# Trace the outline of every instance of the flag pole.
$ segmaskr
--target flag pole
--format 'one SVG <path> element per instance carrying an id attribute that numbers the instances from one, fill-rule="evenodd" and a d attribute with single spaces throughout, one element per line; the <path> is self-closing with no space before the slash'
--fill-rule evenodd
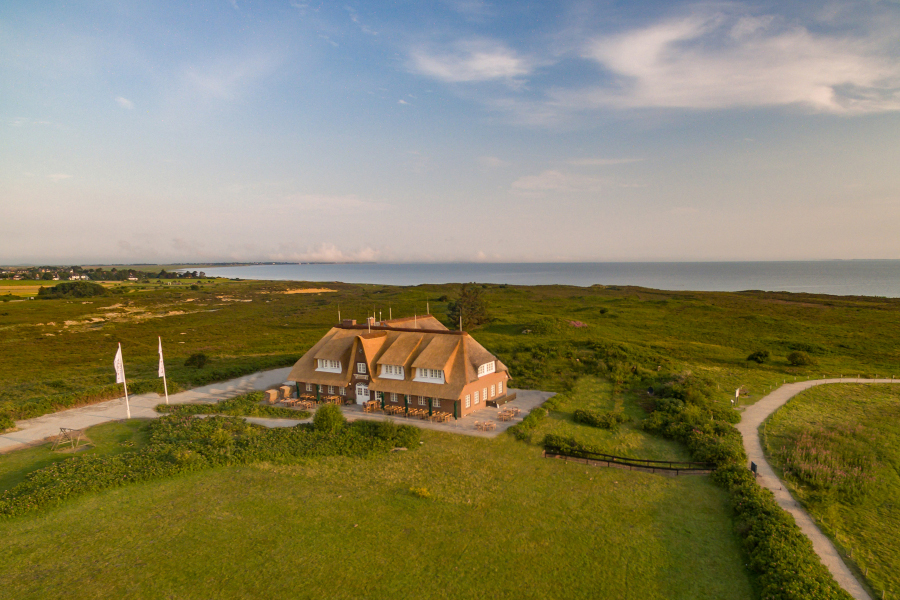
<path id="1" fill-rule="evenodd" d="M 167 388 L 167 380 L 164 368 L 162 349 L 161 342 L 161 336 L 158 336 L 159 342 L 160 367 L 160 371 L 164 380 L 165 401 L 168 406 L 169 402 Z"/>
<path id="2" fill-rule="evenodd" d="M 131 418 L 129 401 L 127 389 L 127 381 L 125 380 L 124 367 L 124 361 L 122 361 L 122 367 L 121 365 L 122 372 L 123 386 L 125 395 L 126 405 L 126 411 L 127 419 Z M 121 343 L 119 343 L 119 352 L 121 356 Z"/>

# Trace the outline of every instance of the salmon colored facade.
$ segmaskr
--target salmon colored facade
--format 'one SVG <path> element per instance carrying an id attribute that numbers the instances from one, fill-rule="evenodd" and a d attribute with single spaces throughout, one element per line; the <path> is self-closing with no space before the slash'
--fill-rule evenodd
<path id="1" fill-rule="evenodd" d="M 339 396 L 360 404 L 372 400 L 378 400 L 382 405 L 447 413 L 457 418 L 486 407 L 488 402 L 502 405 L 507 395 L 509 376 L 507 367 L 465 332 L 449 330 L 429 315 L 378 322 L 372 320 L 364 326 L 352 321 L 345 321 L 333 328 L 296 363 L 287 380 L 296 382 L 299 392 Z"/>

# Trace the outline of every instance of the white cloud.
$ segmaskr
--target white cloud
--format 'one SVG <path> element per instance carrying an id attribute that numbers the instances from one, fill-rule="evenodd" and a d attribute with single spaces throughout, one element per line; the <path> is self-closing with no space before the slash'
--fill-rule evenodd
<path id="1" fill-rule="evenodd" d="M 398 99 L 398 104 L 404 105 L 408 105 L 410 104 L 406 101 L 402 99 L 400 99 L 399 101 Z"/>
<path id="2" fill-rule="evenodd" d="M 54 181 L 58 181 L 67 179 L 72 178 L 72 175 L 64 173 L 55 173 L 57 174 L 52 174 L 48 176 L 48 178 Z"/>
<path id="3" fill-rule="evenodd" d="M 598 192 L 606 184 L 604 179 L 556 170 L 545 170 L 539 174 L 521 177 L 512 183 L 513 190 L 521 193 L 532 194 L 539 194 L 547 192 Z"/>
<path id="4" fill-rule="evenodd" d="M 374 262 L 379 256 L 381 252 L 368 246 L 354 250 L 343 250 L 331 243 L 324 242 L 314 247 L 309 247 L 304 251 L 293 250 L 283 247 L 277 252 L 268 255 L 268 260 L 277 261 L 318 262 Z"/>
<path id="5" fill-rule="evenodd" d="M 120 96 L 115 98 L 115 101 L 122 107 L 128 109 L 133 109 L 134 107 L 133 102 L 123 97 Z"/>
<path id="6" fill-rule="evenodd" d="M 235 60 L 223 59 L 216 63 L 200 67 L 192 66 L 186 67 L 183 74 L 184 79 L 189 87 L 206 95 L 228 100 L 233 98 L 257 80 L 273 72 L 281 59 L 273 53 L 260 52 L 248 57 Z"/>
<path id="7" fill-rule="evenodd" d="M 570 108 L 623 107 L 666 107 L 712 109 L 747 106 L 799 105 L 830 112 L 868 112 L 900 109 L 900 61 L 878 46 L 878 40 L 839 37 L 811 32 L 804 28 L 782 26 L 771 16 L 759 17 L 719 13 L 707 14 L 705 7 L 686 18 L 667 21 L 614 36 L 595 38 L 587 44 L 584 54 L 614 75 L 615 84 L 577 91 L 559 90 L 552 94 L 556 103 Z"/>
<path id="8" fill-rule="evenodd" d="M 452 83 L 498 80 L 512 81 L 532 73 L 533 65 L 531 60 L 498 42 L 489 40 L 468 40 L 456 42 L 451 48 L 437 52 L 420 48 L 414 49 L 410 54 L 410 65 L 412 70 L 433 78 Z"/>

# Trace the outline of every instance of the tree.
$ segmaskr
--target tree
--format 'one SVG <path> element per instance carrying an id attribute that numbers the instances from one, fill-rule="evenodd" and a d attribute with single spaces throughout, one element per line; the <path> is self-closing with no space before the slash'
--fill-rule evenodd
<path id="1" fill-rule="evenodd" d="M 342 411 L 337 405 L 329 404 L 325 404 L 317 409 L 313 418 L 313 422 L 314 428 L 318 431 L 333 433 L 340 429 L 345 424 L 345 418 Z"/>
<path id="2" fill-rule="evenodd" d="M 458 325 L 462 319 L 463 330 L 469 330 L 490 321 L 487 307 L 487 301 L 482 297 L 480 288 L 473 284 L 461 284 L 459 297 L 448 305 L 448 311 L 447 316 L 454 325 Z"/>

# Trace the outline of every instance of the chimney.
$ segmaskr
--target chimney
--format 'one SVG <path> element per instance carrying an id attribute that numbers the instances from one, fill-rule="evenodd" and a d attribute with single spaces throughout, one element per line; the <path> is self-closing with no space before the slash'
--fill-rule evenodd
<path id="1" fill-rule="evenodd" d="M 354 319 L 346 319 L 342 320 L 341 325 L 344 327 L 355 326 L 356 324 L 356 320 Z"/>

